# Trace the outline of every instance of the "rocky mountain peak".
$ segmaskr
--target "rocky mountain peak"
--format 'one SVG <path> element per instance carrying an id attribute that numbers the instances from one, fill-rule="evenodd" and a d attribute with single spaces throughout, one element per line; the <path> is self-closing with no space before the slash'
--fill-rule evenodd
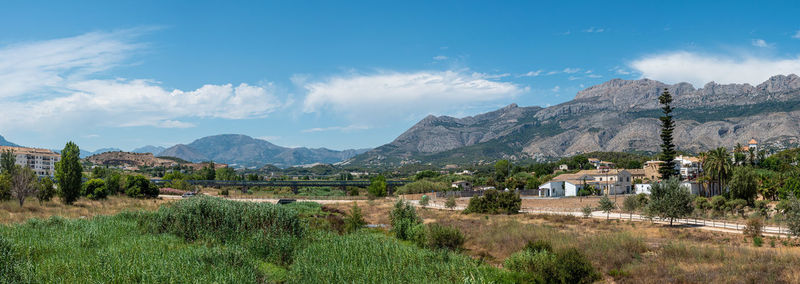
<path id="1" fill-rule="evenodd" d="M 800 88 L 800 77 L 794 74 L 787 75 L 778 75 L 770 77 L 768 80 L 756 86 L 756 89 L 770 93 L 782 93 L 796 90 Z"/>

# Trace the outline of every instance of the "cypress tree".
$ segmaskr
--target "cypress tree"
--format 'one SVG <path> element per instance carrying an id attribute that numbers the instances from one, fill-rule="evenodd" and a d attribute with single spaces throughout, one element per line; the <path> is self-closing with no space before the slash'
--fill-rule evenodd
<path id="1" fill-rule="evenodd" d="M 663 92 L 659 97 L 660 104 L 663 105 L 662 110 L 663 115 L 660 119 L 662 126 L 661 136 L 662 142 L 661 146 L 662 150 L 660 155 L 660 159 L 663 163 L 659 169 L 660 177 L 665 180 L 678 175 L 675 166 L 674 159 L 676 155 L 675 145 L 673 143 L 673 138 L 674 122 L 671 113 L 673 109 L 671 106 L 673 100 L 671 95 L 666 87 Z"/>
<path id="2" fill-rule="evenodd" d="M 80 151 L 78 146 L 74 143 L 70 141 L 65 146 L 61 153 L 61 160 L 56 165 L 56 171 L 55 175 L 62 200 L 66 204 L 71 204 L 79 198 L 82 184 L 82 167 L 80 163 Z"/>

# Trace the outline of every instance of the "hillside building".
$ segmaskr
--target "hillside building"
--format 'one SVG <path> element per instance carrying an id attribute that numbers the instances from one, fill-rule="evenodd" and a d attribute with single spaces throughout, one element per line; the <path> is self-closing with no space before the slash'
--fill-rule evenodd
<path id="1" fill-rule="evenodd" d="M 606 194 L 625 194 L 633 192 L 631 173 L 626 170 L 606 169 L 598 170 L 584 170 L 571 174 L 562 174 L 539 186 L 539 196 L 544 197 L 576 196 L 581 189 L 587 186 L 591 186 Z"/>
<path id="2" fill-rule="evenodd" d="M 0 146 L 0 153 L 11 149 L 16 157 L 16 164 L 19 165 L 31 168 L 38 176 L 54 176 L 55 172 L 55 166 L 56 162 L 60 161 L 61 156 L 50 150 L 44 149 L 20 147 L 4 146 Z"/>

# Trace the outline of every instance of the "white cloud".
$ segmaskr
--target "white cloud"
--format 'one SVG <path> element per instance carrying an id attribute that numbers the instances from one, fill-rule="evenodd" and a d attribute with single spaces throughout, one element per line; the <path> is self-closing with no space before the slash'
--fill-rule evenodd
<path id="1" fill-rule="evenodd" d="M 441 55 L 437 55 L 439 56 L 435 56 L 432 58 L 436 61 L 440 61 L 447 60 L 448 58 L 447 56 Z"/>
<path id="2" fill-rule="evenodd" d="M 278 140 L 281 138 L 278 136 L 258 136 L 260 137 L 256 137 L 256 139 L 264 140 L 269 142 L 271 141 Z"/>
<path id="3" fill-rule="evenodd" d="M 594 74 L 591 74 L 587 75 L 587 77 L 592 78 L 600 78 L 604 77 L 602 75 Z"/>
<path id="4" fill-rule="evenodd" d="M 43 129 L 47 127 L 56 128 L 64 126 L 149 126 L 169 128 L 187 128 L 195 125 L 181 120 L 189 118 L 209 118 L 240 119 L 262 117 L 281 106 L 270 85 L 258 86 L 243 84 L 206 85 L 194 90 L 164 89 L 157 81 L 138 79 L 96 79 L 98 72 L 123 64 L 125 59 L 145 45 L 132 43 L 136 30 L 107 33 L 91 33 L 69 38 L 13 45 L 0 48 L 0 97 L 0 105 L 4 106 L 3 117 L 0 121 L 0 131 L 15 128 Z"/>
<path id="5" fill-rule="evenodd" d="M 605 29 L 603 28 L 590 27 L 589 29 L 583 30 L 584 32 L 589 33 L 601 33 L 605 31 Z"/>
<path id="6" fill-rule="evenodd" d="M 760 84 L 772 76 L 780 74 L 800 74 L 800 57 L 788 58 L 772 58 L 747 55 L 739 56 L 724 56 L 700 54 L 684 51 L 679 51 L 646 56 L 631 63 L 629 67 L 641 73 L 643 77 L 672 83 L 681 82 L 688 82 L 697 87 L 703 86 L 706 82 L 714 81 L 718 83 L 748 83 L 752 85 Z"/>
<path id="7" fill-rule="evenodd" d="M 559 92 L 560 90 L 560 86 L 556 86 L 550 90 L 553 92 Z"/>
<path id="8" fill-rule="evenodd" d="M 569 74 L 573 74 L 578 72 L 582 69 L 578 68 L 565 68 L 562 72 Z"/>
<path id="9" fill-rule="evenodd" d="M 356 74 L 329 78 L 325 80 L 306 84 L 305 88 L 308 92 L 304 102 L 303 112 L 309 113 L 329 109 L 348 115 L 350 119 L 366 124 L 378 120 L 402 118 L 410 118 L 416 115 L 445 111 L 452 111 L 474 103 L 484 103 L 513 97 L 529 89 L 512 83 L 497 81 L 480 73 L 469 73 L 462 71 L 434 71 L 400 72 L 385 71 L 374 74 Z"/>
<path id="10" fill-rule="evenodd" d="M 800 30 L 796 31 L 792 36 L 792 38 L 799 39 L 800 39 Z"/>
<path id="11" fill-rule="evenodd" d="M 769 45 L 765 40 L 761 39 L 753 39 L 751 42 L 752 45 L 758 47 L 762 47 L 762 48 L 766 47 L 770 47 L 770 43 Z"/>
<path id="12" fill-rule="evenodd" d="M 545 74 L 547 75 L 552 75 L 557 74 L 560 72 L 556 71 L 550 71 Z"/>
<path id="13" fill-rule="evenodd" d="M 526 73 L 518 75 L 517 77 L 536 77 L 543 73 L 543 70 L 538 70 L 534 71 L 530 71 Z"/>
<path id="14" fill-rule="evenodd" d="M 337 126 L 318 128 L 313 128 L 302 130 L 303 133 L 324 132 L 327 131 L 332 131 L 349 132 L 359 130 L 365 130 L 370 129 L 370 127 L 365 125 L 349 125 L 347 126 Z"/>

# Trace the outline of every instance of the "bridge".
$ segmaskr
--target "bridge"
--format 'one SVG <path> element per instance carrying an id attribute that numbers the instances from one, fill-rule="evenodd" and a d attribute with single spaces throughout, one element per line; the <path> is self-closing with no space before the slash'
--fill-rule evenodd
<path id="1" fill-rule="evenodd" d="M 365 188 L 371 185 L 371 181 L 367 180 L 352 181 L 326 180 L 284 180 L 262 181 L 231 181 L 209 180 L 186 180 L 188 184 L 211 187 L 221 187 L 225 186 L 238 187 L 242 187 L 243 191 L 247 191 L 249 187 L 290 187 L 295 194 L 298 192 L 299 188 L 306 187 L 337 187 L 344 190 L 349 186 L 354 187 L 360 187 Z M 406 180 L 387 180 L 387 193 L 391 194 L 394 188 L 410 183 L 412 181 Z M 158 186 L 171 181 L 170 180 L 154 179 L 150 181 L 154 181 Z"/>

